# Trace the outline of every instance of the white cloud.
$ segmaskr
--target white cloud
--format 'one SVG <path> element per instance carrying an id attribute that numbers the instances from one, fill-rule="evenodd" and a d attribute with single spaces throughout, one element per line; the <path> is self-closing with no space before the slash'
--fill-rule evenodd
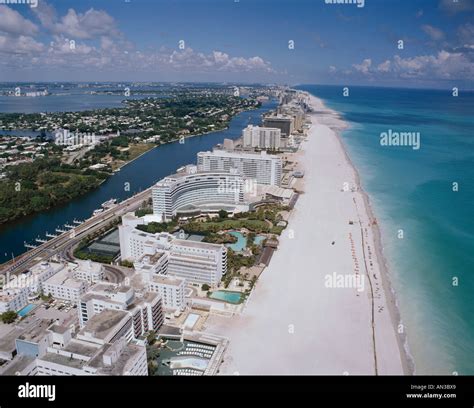
<path id="1" fill-rule="evenodd" d="M 457 33 L 459 38 L 463 44 L 471 45 L 474 44 L 474 24 L 468 23 L 466 23 L 458 28 Z"/>
<path id="2" fill-rule="evenodd" d="M 444 39 L 445 35 L 442 30 L 430 25 L 423 25 L 421 28 L 432 40 L 437 41 Z"/>
<path id="3" fill-rule="evenodd" d="M 451 52 L 444 50 L 434 55 L 424 55 L 404 58 L 396 54 L 391 60 L 387 60 L 374 67 L 370 59 L 366 59 L 360 64 L 353 64 L 355 71 L 366 76 L 376 76 L 382 78 L 392 77 L 393 78 L 443 80 L 459 80 L 474 79 L 474 62 L 470 60 L 466 54 L 459 52 Z"/>
<path id="4" fill-rule="evenodd" d="M 77 13 L 74 9 L 70 8 L 65 15 L 58 19 L 55 9 L 50 5 L 42 0 L 37 8 L 32 9 L 35 13 L 43 26 L 54 34 L 67 36 L 72 38 L 81 39 L 89 39 L 98 38 L 102 36 L 118 36 L 119 32 L 116 27 L 115 19 L 106 12 L 102 10 L 96 10 L 92 8 L 83 13 Z"/>
<path id="5" fill-rule="evenodd" d="M 355 69 L 355 70 L 364 74 L 368 74 L 370 73 L 370 69 L 372 64 L 372 60 L 370 59 L 364 59 L 361 64 L 353 64 L 353 66 Z"/>
<path id="6" fill-rule="evenodd" d="M 9 18 L 1 21 L 0 27 L 4 26 L 13 32 L 18 25 L 26 26 L 31 34 L 42 28 L 50 34 L 50 40 L 43 44 L 26 35 L 22 35 L 15 39 L 11 34 L 0 35 L 0 52 L 14 54 L 8 60 L 4 59 L 3 63 L 12 66 L 25 66 L 26 64 L 57 69 L 65 68 L 91 70 L 107 70 L 137 72 L 167 72 L 218 73 L 225 72 L 236 73 L 255 72 L 267 74 L 276 73 L 269 62 L 258 56 L 245 57 L 241 56 L 232 56 L 219 50 L 214 50 L 208 53 L 199 52 L 189 47 L 182 50 L 165 48 L 144 51 L 136 49 L 117 29 L 115 20 L 105 12 L 90 9 L 84 13 L 80 13 L 70 8 L 64 16 L 59 17 L 53 7 L 42 0 L 36 9 L 32 9 L 41 23 L 39 28 L 19 15 L 7 7 L 0 9 Z"/>
<path id="7" fill-rule="evenodd" d="M 22 35 L 14 37 L 14 36 L 0 34 L 0 53 L 13 54 L 20 54 L 29 55 L 39 53 L 44 50 L 44 45 L 36 41 L 31 37 Z"/>
<path id="8" fill-rule="evenodd" d="M 38 28 L 35 24 L 28 20 L 24 18 L 21 14 L 14 10 L 4 5 L 0 5 L 0 32 L 2 32 L 14 35 L 21 35 L 32 36 L 38 32 Z"/>
<path id="9" fill-rule="evenodd" d="M 187 46 L 186 50 L 172 51 L 167 58 L 158 58 L 171 68 L 185 70 L 190 69 L 202 72 L 210 71 L 211 70 L 229 72 L 246 72 L 253 71 L 274 72 L 269 63 L 265 61 L 260 57 L 256 56 L 248 58 L 240 57 L 231 57 L 226 53 L 219 51 L 214 51 L 207 55 L 203 53 L 197 52 Z"/>
<path id="10" fill-rule="evenodd" d="M 382 72 L 389 72 L 391 68 L 391 61 L 389 60 L 387 60 L 377 66 L 377 71 Z"/>

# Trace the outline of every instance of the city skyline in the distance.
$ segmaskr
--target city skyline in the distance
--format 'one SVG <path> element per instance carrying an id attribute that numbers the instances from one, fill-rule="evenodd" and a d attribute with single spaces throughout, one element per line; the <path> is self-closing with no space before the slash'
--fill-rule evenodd
<path id="1" fill-rule="evenodd" d="M 0 64 L 2 81 L 45 82 L 63 81 L 206 82 L 277 83 L 295 84 L 308 83 L 439 88 L 453 86 L 472 90 L 474 81 L 474 47 L 473 0 L 423 0 L 407 2 L 365 0 L 359 4 L 326 4 L 326 0 L 308 1 L 175 1 L 69 1 L 39 0 L 36 8 L 23 4 L 11 4 L 6 0 L 0 6 Z"/>

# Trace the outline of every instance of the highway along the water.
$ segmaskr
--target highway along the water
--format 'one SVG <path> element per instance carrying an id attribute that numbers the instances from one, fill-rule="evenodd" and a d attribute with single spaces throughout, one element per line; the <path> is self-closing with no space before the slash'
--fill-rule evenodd
<path id="1" fill-rule="evenodd" d="M 112 176 L 97 189 L 64 205 L 56 207 L 47 211 L 29 216 L 12 223 L 0 226 L 0 264 L 25 252 L 24 242 L 34 244 L 37 237 L 44 239 L 47 232 L 54 234 L 56 229 L 66 224 L 72 224 L 74 220 L 84 220 L 90 217 L 95 209 L 100 208 L 101 204 L 112 198 L 116 198 L 119 202 L 149 187 L 164 177 L 175 172 L 181 166 L 196 162 L 196 154 L 200 151 L 209 150 L 218 143 L 222 143 L 225 138 L 236 139 L 240 137 L 243 128 L 249 124 L 257 125 L 261 123 L 261 115 L 277 106 L 277 101 L 265 102 L 260 109 L 240 113 L 232 119 L 228 129 L 213 133 L 193 137 L 186 139 L 184 145 L 176 142 L 160 146 L 148 152 L 125 166 Z"/>

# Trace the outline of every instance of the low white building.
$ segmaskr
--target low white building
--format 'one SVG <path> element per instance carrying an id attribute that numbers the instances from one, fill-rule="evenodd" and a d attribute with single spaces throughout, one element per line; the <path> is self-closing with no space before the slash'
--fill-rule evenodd
<path id="1" fill-rule="evenodd" d="M 7 288 L 26 288 L 29 294 L 39 293 L 42 289 L 42 284 L 47 280 L 60 271 L 65 268 L 65 264 L 54 262 L 40 262 L 32 267 L 27 271 L 16 276 L 11 277 L 9 281 L 5 286 Z"/>
<path id="2" fill-rule="evenodd" d="M 179 239 L 167 233 L 152 234 L 136 229 L 136 225 L 145 224 L 144 220 L 140 222 L 136 216 L 127 214 L 122 219 L 122 223 L 119 227 L 121 256 L 122 260 L 128 260 L 136 262 L 136 266 L 140 272 L 165 274 L 184 278 L 189 282 L 193 282 L 201 284 L 217 285 L 227 270 L 227 249 L 224 245 Z"/>
<path id="3" fill-rule="evenodd" d="M 65 300 L 75 303 L 79 300 L 80 296 L 86 292 L 87 286 L 85 282 L 73 278 L 67 269 L 63 269 L 44 282 L 42 286 L 44 296 L 45 295 L 51 295 L 53 298 Z"/>
<path id="4" fill-rule="evenodd" d="M 36 369 L 37 375 L 61 376 L 82 375 L 98 375 L 121 376 L 125 375 L 142 376 L 147 376 L 148 374 L 146 350 L 145 347 L 130 343 L 127 343 L 125 339 L 121 338 L 113 343 L 108 343 L 101 345 L 81 340 L 72 340 L 65 348 L 57 349 L 52 347 L 48 348 L 48 352 L 41 357 L 36 359 Z"/>
<path id="5" fill-rule="evenodd" d="M 73 277 L 78 280 L 81 280 L 89 283 L 90 284 L 96 283 L 102 281 L 105 277 L 105 273 L 103 265 L 99 263 L 88 260 L 86 261 L 77 261 L 78 266 L 74 269 L 73 273 Z"/>
<path id="6" fill-rule="evenodd" d="M 11 288 L 0 291 L 0 314 L 9 311 L 14 311 L 16 312 L 20 310 L 28 304 L 28 290 L 25 288 Z"/>

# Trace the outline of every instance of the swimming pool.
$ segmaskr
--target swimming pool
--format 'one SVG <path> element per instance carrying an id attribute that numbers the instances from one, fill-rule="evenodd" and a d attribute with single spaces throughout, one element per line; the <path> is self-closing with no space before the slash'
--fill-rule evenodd
<path id="1" fill-rule="evenodd" d="M 247 244 L 247 238 L 239 231 L 230 231 L 229 234 L 236 237 L 237 238 L 237 242 L 230 244 L 226 244 L 226 246 L 236 252 L 240 252 L 244 250 Z M 264 236 L 256 236 L 254 239 L 254 244 L 259 245 L 264 241 L 266 237 Z"/>
<path id="2" fill-rule="evenodd" d="M 23 317 L 28 314 L 31 310 L 35 308 L 37 306 L 34 304 L 29 304 L 23 308 L 17 312 L 20 317 Z"/>
<path id="3" fill-rule="evenodd" d="M 242 293 L 238 292 L 220 290 L 211 293 L 210 298 L 223 301 L 234 304 L 237 304 L 242 302 Z"/>
<path id="4" fill-rule="evenodd" d="M 170 362 L 170 366 L 171 370 L 184 368 L 190 368 L 205 371 L 208 365 L 209 360 L 204 359 L 196 357 L 189 357 L 173 357 Z"/>
<path id="5" fill-rule="evenodd" d="M 246 246 L 247 240 L 240 231 L 232 231 L 228 233 L 237 238 L 237 242 L 231 244 L 227 244 L 225 245 L 233 250 L 233 251 L 238 252 L 242 251 Z"/>
<path id="6" fill-rule="evenodd" d="M 199 319 L 200 315 L 198 314 L 189 314 L 186 319 L 184 323 L 184 326 L 187 328 L 192 329 L 195 325 Z"/>

